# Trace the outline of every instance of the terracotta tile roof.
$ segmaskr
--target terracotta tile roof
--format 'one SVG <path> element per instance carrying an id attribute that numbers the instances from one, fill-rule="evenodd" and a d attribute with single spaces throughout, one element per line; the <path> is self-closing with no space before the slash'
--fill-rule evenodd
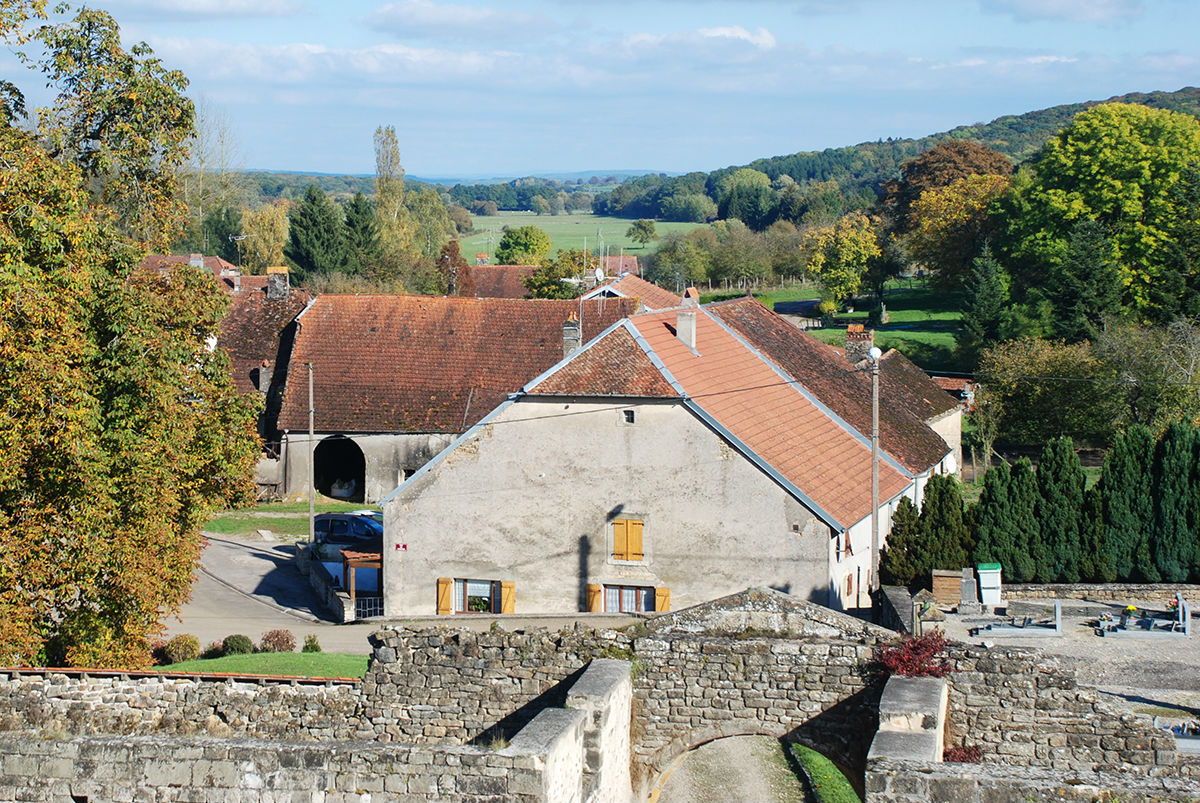
<path id="1" fill-rule="evenodd" d="M 747 297 L 708 305 L 704 307 L 775 363 L 857 431 L 869 436 L 871 429 L 870 378 L 868 372 L 854 372 L 841 350 L 824 344 L 768 309 L 755 299 Z M 900 382 L 913 379 L 906 373 L 888 370 L 889 357 L 881 360 L 880 393 L 880 447 L 913 473 L 924 472 L 941 460 L 949 449 L 945 441 L 924 423 L 927 416 L 915 409 L 910 392 L 904 390 Z M 892 350 L 904 363 L 909 361 Z"/>
<path id="2" fill-rule="evenodd" d="M 963 393 L 970 389 L 972 382 L 969 378 L 961 377 L 931 376 L 930 378 L 942 389 L 950 393 Z"/>
<path id="3" fill-rule="evenodd" d="M 691 399 L 841 525 L 847 527 L 867 517 L 871 509 L 871 454 L 870 447 L 845 429 L 795 387 L 783 379 L 772 364 L 750 350 L 703 309 L 696 312 L 696 354 L 679 340 L 675 331 L 677 311 L 636 316 L 631 321 Z M 909 479 L 884 461 L 880 466 L 880 498 L 887 501 L 909 485 Z"/>
<path id="4" fill-rule="evenodd" d="M 488 265 L 470 267 L 471 274 L 475 287 L 475 296 L 482 298 L 498 298 L 525 299 L 530 295 L 521 280 L 537 269 L 537 265 Z"/>
<path id="5" fill-rule="evenodd" d="M 640 268 L 638 259 L 635 255 L 602 256 L 601 258 L 603 267 L 606 275 L 618 276 L 624 273 L 635 275 L 640 275 Z"/>
<path id="6" fill-rule="evenodd" d="M 257 390 L 253 377 L 264 361 L 274 366 L 278 356 L 279 342 L 282 332 L 304 308 L 311 299 L 309 292 L 293 288 L 286 299 L 270 300 L 266 299 L 265 280 L 262 288 L 247 288 L 244 283 L 240 291 L 232 292 L 228 310 L 221 324 L 218 344 L 227 350 L 230 356 L 232 373 L 237 387 L 243 394 Z"/>
<path id="7" fill-rule="evenodd" d="M 152 254 L 146 256 L 140 264 L 140 268 L 162 271 L 180 265 L 188 265 L 190 261 L 190 255 L 166 255 Z M 213 256 L 203 256 L 204 268 L 221 280 L 222 274 L 232 274 L 241 272 L 238 267 L 219 257 Z M 225 290 L 232 290 L 232 281 L 226 275 L 227 281 L 220 281 Z"/>
<path id="8" fill-rule="evenodd" d="M 678 393 L 670 384 L 636 341 L 628 328 L 620 327 L 605 337 L 592 343 L 565 365 L 529 390 L 532 395 L 569 395 L 635 397 L 679 397 Z"/>
<path id="9" fill-rule="evenodd" d="M 480 419 L 511 394 L 563 358 L 563 321 L 581 309 L 579 300 L 525 300 L 369 295 L 327 295 L 319 297 L 300 319 L 278 426 L 291 431 L 307 429 L 308 406 L 305 364 L 313 363 L 316 425 L 321 432 L 460 432 Z M 635 304 L 628 299 L 601 299 L 582 302 L 582 334 L 585 342 L 633 311 Z"/>
<path id="10" fill-rule="evenodd" d="M 634 275 L 626 275 L 595 288 L 587 293 L 584 297 L 594 297 L 598 295 L 605 294 L 638 299 L 644 311 L 654 311 L 678 307 L 682 302 L 682 297 Z"/>
<path id="11" fill-rule="evenodd" d="M 884 353 L 880 360 L 880 375 L 881 394 L 888 392 L 889 404 L 900 406 L 923 420 L 928 420 L 942 415 L 960 406 L 960 401 L 945 391 L 930 376 L 894 348 Z"/>

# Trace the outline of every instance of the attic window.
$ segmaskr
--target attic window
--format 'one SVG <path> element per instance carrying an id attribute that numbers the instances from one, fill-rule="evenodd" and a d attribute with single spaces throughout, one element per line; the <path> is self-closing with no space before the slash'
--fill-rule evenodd
<path id="1" fill-rule="evenodd" d="M 622 411 L 623 421 L 626 425 L 631 425 L 635 424 L 635 410 L 631 409 L 626 409 Z"/>

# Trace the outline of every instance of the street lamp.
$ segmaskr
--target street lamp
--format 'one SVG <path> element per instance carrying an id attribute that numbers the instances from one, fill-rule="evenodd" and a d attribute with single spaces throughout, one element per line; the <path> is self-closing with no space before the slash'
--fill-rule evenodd
<path id="1" fill-rule="evenodd" d="M 867 354 L 871 365 L 872 391 L 872 423 L 871 438 L 872 460 L 871 501 L 871 530 L 872 544 L 871 591 L 878 591 L 881 587 L 879 576 L 881 544 L 879 524 L 879 360 L 882 354 L 878 347 L 872 346 Z"/>

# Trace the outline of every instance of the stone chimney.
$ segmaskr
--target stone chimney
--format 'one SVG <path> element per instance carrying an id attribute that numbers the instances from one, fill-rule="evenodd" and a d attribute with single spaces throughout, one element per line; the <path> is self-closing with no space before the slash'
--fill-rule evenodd
<path id="1" fill-rule="evenodd" d="M 677 338 L 692 351 L 696 351 L 697 345 L 697 315 L 699 294 L 695 287 L 688 287 L 682 298 L 681 308 L 677 314 L 676 331 Z"/>
<path id="2" fill-rule="evenodd" d="M 281 266 L 267 268 L 267 287 L 266 291 L 267 299 L 272 300 L 283 300 L 287 299 L 290 293 L 290 281 L 288 268 Z"/>
<path id="3" fill-rule="evenodd" d="M 268 393 L 273 376 L 273 368 L 272 364 L 269 360 L 263 359 L 257 371 L 256 387 L 264 396 Z"/>
<path id="4" fill-rule="evenodd" d="M 580 349 L 582 344 L 581 325 L 578 316 L 573 311 L 563 325 L 563 354 L 564 358 L 570 357 Z"/>
<path id="5" fill-rule="evenodd" d="M 202 254 L 194 253 L 189 255 L 189 265 L 190 267 L 202 270 L 204 269 L 204 257 Z"/>
<path id="6" fill-rule="evenodd" d="M 845 355 L 848 362 L 856 364 L 868 359 L 870 350 L 874 345 L 874 331 L 865 329 L 862 324 L 850 324 L 847 329 L 845 345 Z"/>

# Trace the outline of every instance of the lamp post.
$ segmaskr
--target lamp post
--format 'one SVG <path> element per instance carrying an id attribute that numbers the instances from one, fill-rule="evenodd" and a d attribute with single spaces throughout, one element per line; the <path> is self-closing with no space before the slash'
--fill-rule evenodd
<path id="1" fill-rule="evenodd" d="M 882 354 L 878 347 L 872 346 L 867 354 L 871 365 L 872 395 L 872 423 L 871 438 L 872 460 L 871 485 L 871 555 L 872 561 L 870 583 L 872 592 L 878 591 L 881 586 L 879 576 L 881 544 L 879 524 L 879 360 Z"/>

